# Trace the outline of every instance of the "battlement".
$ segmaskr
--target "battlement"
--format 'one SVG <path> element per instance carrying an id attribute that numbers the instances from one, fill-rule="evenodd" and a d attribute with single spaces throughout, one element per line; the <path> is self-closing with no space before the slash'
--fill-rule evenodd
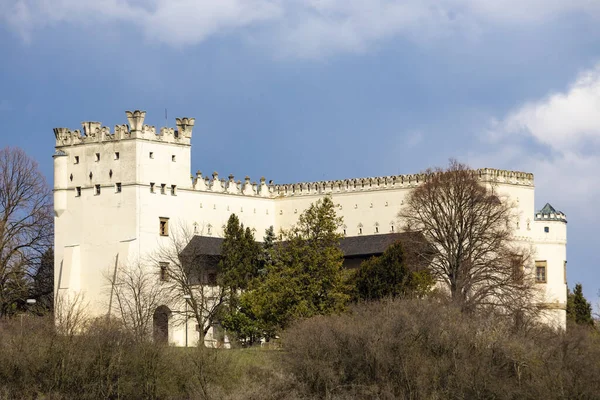
<path id="1" fill-rule="evenodd" d="M 177 129 L 166 127 L 161 127 L 158 135 L 155 127 L 143 123 L 146 115 L 146 111 L 135 110 L 134 112 L 126 111 L 126 115 L 128 120 L 128 124 L 115 125 L 114 132 L 111 132 L 109 127 L 103 126 L 100 122 L 90 121 L 86 121 L 82 122 L 82 131 L 62 127 L 54 128 L 56 140 L 56 147 L 72 146 L 84 144 L 110 142 L 133 139 L 141 139 L 173 144 L 190 145 L 191 143 L 192 132 L 195 122 L 195 118 L 176 118 L 176 123 Z"/>
<path id="2" fill-rule="evenodd" d="M 245 177 L 244 183 L 235 180 L 233 175 L 229 175 L 229 180 L 219 179 L 217 172 L 212 173 L 212 180 L 207 176 L 203 178 L 202 173 L 198 171 L 193 181 L 193 190 L 217 192 L 222 193 L 273 198 L 308 195 L 315 195 L 369 191 L 375 191 L 408 188 L 413 188 L 426 181 L 429 175 L 425 173 L 353 179 L 293 183 L 289 184 L 274 184 L 271 180 L 267 185 L 265 177 L 260 178 L 260 183 L 250 182 L 250 177 Z M 534 183 L 533 174 L 521 172 L 485 168 L 474 171 L 480 181 L 533 187 Z"/>

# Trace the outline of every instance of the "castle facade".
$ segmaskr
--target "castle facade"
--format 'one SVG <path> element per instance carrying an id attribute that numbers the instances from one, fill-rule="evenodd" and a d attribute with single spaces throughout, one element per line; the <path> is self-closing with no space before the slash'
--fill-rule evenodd
<path id="1" fill-rule="evenodd" d="M 55 295 L 83 293 L 93 315 L 106 315 L 110 289 L 106 278 L 116 266 L 141 257 L 166 244 L 169 238 L 169 229 L 176 225 L 184 226 L 199 236 L 222 238 L 224 227 L 230 215 L 234 212 L 244 225 L 255 229 L 258 239 L 272 225 L 276 231 L 291 227 L 303 211 L 324 195 L 331 195 L 344 224 L 342 233 L 348 238 L 387 235 L 400 231 L 401 223 L 397 216 L 407 194 L 424 180 L 424 175 L 418 174 L 286 184 L 275 184 L 262 178 L 254 183 L 247 177 L 241 182 L 230 175 L 224 180 L 215 172 L 210 177 L 198 172 L 191 177 L 191 139 L 195 120 L 191 118 L 177 118 L 177 128 L 156 128 L 144 124 L 145 111 L 127 112 L 128 124 L 115 126 L 113 131 L 97 122 L 83 122 L 83 131 L 55 127 L 56 149 L 54 157 L 55 258 Z M 496 183 L 498 190 L 507 195 L 518 205 L 519 218 L 515 228 L 516 239 L 532 246 L 534 250 L 536 279 L 544 293 L 549 324 L 564 328 L 566 324 L 566 216 L 548 205 L 536 212 L 534 205 L 534 174 L 492 169 L 480 169 L 479 174 L 482 181 Z M 169 326 L 168 342 L 183 345 L 185 334 L 183 327 Z M 196 329 L 188 328 L 188 334 L 198 340 Z"/>

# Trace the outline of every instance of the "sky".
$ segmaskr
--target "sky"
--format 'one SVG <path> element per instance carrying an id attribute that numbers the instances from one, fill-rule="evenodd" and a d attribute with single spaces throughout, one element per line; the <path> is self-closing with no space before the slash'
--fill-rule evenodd
<path id="1" fill-rule="evenodd" d="M 568 286 L 582 282 L 586 298 L 597 304 L 600 287 L 599 215 L 600 178 L 600 0 L 92 0 L 0 0 L 0 146 L 19 146 L 37 160 L 44 175 L 52 182 L 53 127 L 80 129 L 82 121 L 100 121 L 109 127 L 126 122 L 124 110 L 147 110 L 146 124 L 175 126 L 174 117 L 195 117 L 192 152 L 192 169 L 257 180 L 261 175 L 280 183 L 413 173 L 435 166 L 445 166 L 452 157 L 475 168 L 488 167 L 535 173 L 537 209 L 549 202 L 568 216 Z"/>

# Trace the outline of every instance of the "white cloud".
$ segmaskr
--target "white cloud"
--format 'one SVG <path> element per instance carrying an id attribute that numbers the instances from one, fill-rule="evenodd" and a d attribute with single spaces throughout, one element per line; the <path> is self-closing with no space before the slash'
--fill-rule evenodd
<path id="1" fill-rule="evenodd" d="M 517 168 L 535 173 L 538 195 L 556 201 L 560 207 L 577 212 L 585 210 L 584 206 L 594 206 L 600 193 L 600 181 L 597 177 L 600 172 L 600 154 L 597 150 L 600 142 L 600 65 L 580 74 L 565 92 L 552 93 L 542 99 L 525 103 L 500 120 L 493 122 L 491 130 L 491 140 L 489 151 L 472 158 L 478 164 L 489 164 L 490 162 L 510 168 Z"/>
<path id="2" fill-rule="evenodd" d="M 323 0 L 64 0 L 0 0 L 0 19 L 27 40 L 31 39 L 37 30 L 64 22 L 80 25 L 93 26 L 101 21 L 138 27 L 149 39 L 177 46 L 197 44 L 212 36 L 254 27 L 264 28 L 266 33 L 263 38 L 267 45 L 275 45 L 281 53 L 298 57 L 317 57 L 339 51 L 360 52 L 368 49 L 379 41 L 400 35 L 415 40 L 425 40 L 458 32 L 467 35 L 485 28 L 489 23 L 512 24 L 527 24 L 547 21 L 557 16 L 573 12 L 600 16 L 600 2 L 584 0 Z"/>

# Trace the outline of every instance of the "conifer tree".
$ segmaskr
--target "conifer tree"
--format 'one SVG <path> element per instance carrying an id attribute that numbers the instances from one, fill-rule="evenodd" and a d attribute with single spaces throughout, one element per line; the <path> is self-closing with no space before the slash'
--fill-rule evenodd
<path id="1" fill-rule="evenodd" d="M 334 203 L 329 196 L 312 204 L 299 218 L 298 224 L 291 229 L 282 233 L 285 243 L 275 247 L 275 257 L 264 278 L 257 283 L 256 288 L 245 295 L 245 300 L 250 307 L 253 314 L 260 320 L 265 336 L 272 336 L 285 327 L 294 319 L 334 313 L 344 310 L 349 298 L 342 271 L 343 255 L 339 247 L 341 235 L 337 232 L 342 223 L 342 219 L 336 216 Z"/>
<path id="2" fill-rule="evenodd" d="M 355 278 L 355 287 L 357 299 L 364 300 L 378 300 L 387 297 L 398 297 L 414 295 L 418 296 L 427 292 L 434 285 L 434 280 L 427 270 L 417 271 L 411 271 L 407 265 L 402 243 L 397 242 L 390 246 L 380 257 L 373 257 L 363 262 L 357 272 Z"/>
<path id="3" fill-rule="evenodd" d="M 568 291 L 567 302 L 567 319 L 579 325 L 593 325 L 592 310 L 591 305 L 583 295 L 582 287 L 581 283 L 577 283 L 573 292 Z"/>

